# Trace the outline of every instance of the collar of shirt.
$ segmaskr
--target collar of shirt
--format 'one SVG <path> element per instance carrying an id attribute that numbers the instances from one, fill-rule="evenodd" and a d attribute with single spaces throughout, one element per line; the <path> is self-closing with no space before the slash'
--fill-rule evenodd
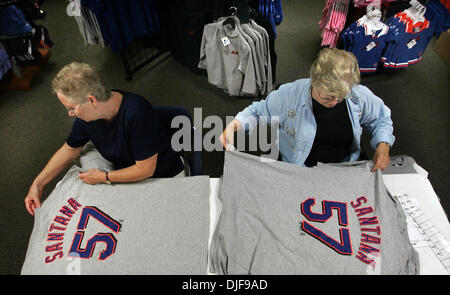
<path id="1" fill-rule="evenodd" d="M 240 22 L 238 18 L 235 16 L 230 16 L 226 17 L 223 17 L 218 19 L 218 21 L 217 25 L 223 32 L 226 36 L 230 38 L 234 38 L 239 36 L 239 30 L 238 26 L 240 26 Z M 234 27 L 231 31 L 228 27 L 230 27 L 233 25 L 224 25 L 224 22 L 228 20 L 229 19 L 231 19 L 234 24 L 233 23 Z"/>

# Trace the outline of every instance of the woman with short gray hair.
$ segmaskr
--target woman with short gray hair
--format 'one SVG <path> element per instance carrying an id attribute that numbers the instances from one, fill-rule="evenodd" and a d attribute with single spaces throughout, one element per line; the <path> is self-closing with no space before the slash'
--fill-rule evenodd
<path id="1" fill-rule="evenodd" d="M 389 164 L 389 151 L 395 140 L 390 110 L 381 99 L 371 92 L 367 87 L 360 85 L 360 75 L 356 58 L 352 53 L 343 50 L 325 48 L 320 51 L 310 70 L 310 78 L 304 79 L 281 85 L 279 89 L 270 93 L 266 99 L 255 102 L 237 114 L 234 120 L 228 124 L 220 138 L 225 148 L 229 149 L 229 144 L 234 145 L 234 132 L 241 129 L 251 133 L 259 119 L 269 122 L 276 120 L 279 124 L 279 150 L 283 161 L 309 167 L 315 166 L 318 162 L 327 163 L 334 163 L 354 161 L 358 160 L 361 152 L 361 142 L 362 126 L 373 136 L 370 143 L 375 152 L 373 158 L 374 163 L 372 171 L 379 169 L 384 170 Z"/>

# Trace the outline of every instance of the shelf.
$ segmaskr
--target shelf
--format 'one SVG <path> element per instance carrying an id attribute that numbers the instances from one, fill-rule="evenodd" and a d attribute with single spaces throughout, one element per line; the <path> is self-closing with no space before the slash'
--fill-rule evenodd
<path id="1" fill-rule="evenodd" d="M 20 91 L 24 90 L 27 91 L 32 90 L 33 85 L 40 73 L 43 66 L 49 62 L 51 55 L 51 53 L 49 49 L 38 49 L 43 57 L 34 65 L 26 66 L 21 67 L 23 73 L 23 77 L 16 77 L 11 69 L 0 81 L 0 91 Z"/>

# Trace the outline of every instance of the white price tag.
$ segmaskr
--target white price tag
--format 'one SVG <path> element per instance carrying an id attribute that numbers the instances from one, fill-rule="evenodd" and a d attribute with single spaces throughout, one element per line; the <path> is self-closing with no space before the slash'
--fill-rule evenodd
<path id="1" fill-rule="evenodd" d="M 413 39 L 407 43 L 408 50 L 409 49 L 410 49 L 416 45 L 417 43 L 415 39 Z"/>
<path id="2" fill-rule="evenodd" d="M 371 50 L 375 47 L 376 47 L 376 43 L 372 41 L 372 42 L 367 45 L 366 47 L 366 51 L 370 51 Z"/>
<path id="3" fill-rule="evenodd" d="M 224 36 L 226 37 L 221 38 L 221 40 L 223 44 L 224 47 L 228 46 L 231 42 L 230 41 L 228 38 L 229 37 Z"/>

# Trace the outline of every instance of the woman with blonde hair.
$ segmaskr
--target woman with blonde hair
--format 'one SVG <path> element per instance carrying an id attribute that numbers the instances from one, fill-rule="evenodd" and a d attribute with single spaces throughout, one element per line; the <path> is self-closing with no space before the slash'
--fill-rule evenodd
<path id="1" fill-rule="evenodd" d="M 390 110 L 381 99 L 371 92 L 367 87 L 360 85 L 360 75 L 357 60 L 353 54 L 336 48 L 331 49 L 325 48 L 320 51 L 310 70 L 310 78 L 304 79 L 281 85 L 279 89 L 270 93 L 266 99 L 255 102 L 236 115 L 235 119 L 228 124 L 220 138 L 226 149 L 234 143 L 234 133 L 238 130 L 253 131 L 259 119 L 269 122 L 276 120 L 279 125 L 279 150 L 283 161 L 309 167 L 314 166 L 319 162 L 328 163 L 350 162 L 358 160 L 361 152 L 361 136 L 363 126 L 372 136 L 370 143 L 375 152 L 373 158 L 374 163 L 372 171 L 379 169 L 383 170 L 390 164 L 389 151 L 395 140 Z"/>

